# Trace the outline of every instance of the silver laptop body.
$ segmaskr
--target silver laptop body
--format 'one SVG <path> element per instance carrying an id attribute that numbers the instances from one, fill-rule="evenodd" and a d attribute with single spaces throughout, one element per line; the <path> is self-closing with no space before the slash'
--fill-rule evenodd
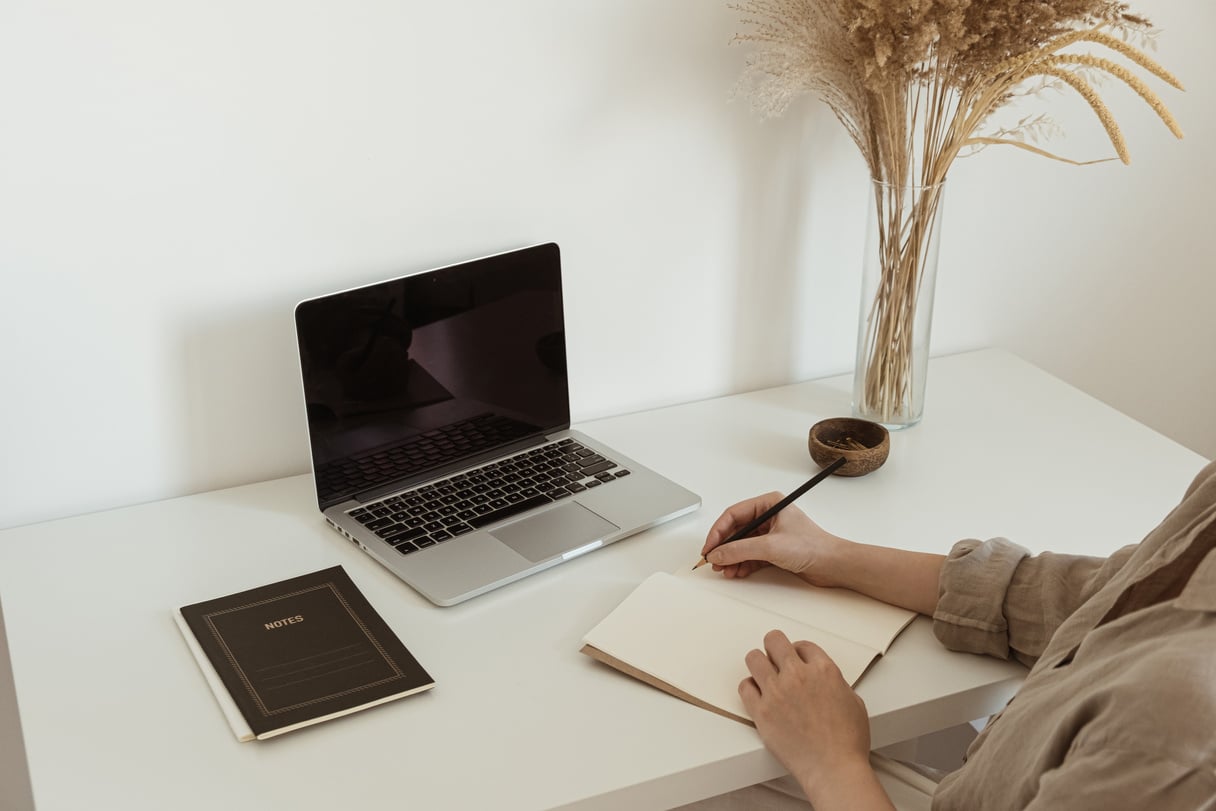
<path id="1" fill-rule="evenodd" d="M 549 242 L 302 301 L 294 312 L 318 504 L 329 524 L 435 604 L 450 606 L 699 508 L 699 497 L 650 469 L 579 432 L 571 430 L 559 248 Z"/>

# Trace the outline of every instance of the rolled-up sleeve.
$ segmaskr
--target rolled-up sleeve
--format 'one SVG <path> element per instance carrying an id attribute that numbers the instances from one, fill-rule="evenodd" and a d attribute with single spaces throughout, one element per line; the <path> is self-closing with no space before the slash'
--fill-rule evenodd
<path id="1" fill-rule="evenodd" d="M 1005 539 L 997 538 L 985 541 L 967 540 L 955 544 L 944 564 L 939 581 L 939 601 L 934 617 L 934 634 L 948 649 L 983 654 L 1006 659 L 1012 655 L 1024 664 L 1033 665 L 1061 623 L 1100 588 L 1127 559 L 1134 547 L 1127 547 L 1110 558 L 1101 558 L 1047 553 L 1031 557 L 1026 549 Z"/>
<path id="2" fill-rule="evenodd" d="M 985 654 L 1001 658 L 1009 658 L 1008 624 L 1004 609 L 1005 597 L 1018 566 L 1030 554 L 1027 550 L 1004 539 L 984 541 L 966 540 L 955 544 L 942 567 L 939 583 L 939 600 L 934 616 L 934 634 L 948 649 Z"/>

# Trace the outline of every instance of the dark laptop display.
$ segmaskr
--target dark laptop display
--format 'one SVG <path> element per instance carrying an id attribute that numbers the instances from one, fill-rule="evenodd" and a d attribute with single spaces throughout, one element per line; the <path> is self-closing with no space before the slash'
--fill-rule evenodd
<path id="1" fill-rule="evenodd" d="M 509 253 L 437 271 L 426 272 L 302 303 L 296 312 L 308 422 L 321 509 L 356 495 L 432 476 L 454 462 L 463 462 L 570 425 L 561 284 L 556 245 L 545 245 L 524 253 Z"/>

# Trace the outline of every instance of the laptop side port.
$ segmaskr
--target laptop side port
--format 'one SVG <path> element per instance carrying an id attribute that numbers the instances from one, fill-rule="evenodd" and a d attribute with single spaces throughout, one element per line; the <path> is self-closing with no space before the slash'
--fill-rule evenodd
<path id="1" fill-rule="evenodd" d="M 344 529 L 331 519 L 327 517 L 326 520 L 331 526 L 355 545 L 360 548 L 363 548 L 361 544 L 351 535 Z"/>

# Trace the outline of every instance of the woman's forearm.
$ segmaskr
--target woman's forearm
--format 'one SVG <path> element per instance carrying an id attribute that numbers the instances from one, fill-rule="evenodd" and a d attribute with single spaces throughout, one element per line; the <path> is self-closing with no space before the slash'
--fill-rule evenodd
<path id="1" fill-rule="evenodd" d="M 938 583 L 945 556 L 870 545 L 840 539 L 832 553 L 819 562 L 816 580 L 850 589 L 882 601 L 927 615 L 934 614 L 938 600 Z"/>
<path id="2" fill-rule="evenodd" d="M 830 779 L 800 781 L 803 791 L 811 801 L 814 811 L 895 811 L 895 807 L 883 788 L 868 761 L 858 762 L 852 769 L 842 770 L 833 774 Z"/>

